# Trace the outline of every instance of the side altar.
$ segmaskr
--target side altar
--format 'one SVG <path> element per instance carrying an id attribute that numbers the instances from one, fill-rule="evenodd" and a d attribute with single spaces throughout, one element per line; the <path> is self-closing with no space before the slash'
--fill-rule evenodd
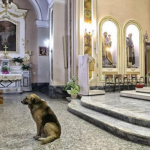
<path id="1" fill-rule="evenodd" d="M 16 66 L 14 62 L 13 64 L 12 58 L 22 58 L 25 65 L 30 64 L 31 60 L 29 55 L 27 52 L 26 48 L 28 41 L 25 36 L 25 31 L 26 17 L 28 10 L 23 9 L 19 9 L 16 4 L 11 1 L 0 1 L 0 29 L 1 27 L 0 34 L 0 90 L 3 90 L 3 93 L 20 93 L 24 91 L 31 91 L 31 75 L 30 71 L 24 71 L 20 68 L 23 66 Z"/>
<path id="2" fill-rule="evenodd" d="M 21 66 L 15 66 L 11 65 L 11 59 L 0 59 L 1 64 L 0 67 L 0 90 L 3 90 L 3 93 L 22 93 L 24 91 L 30 91 L 32 90 L 31 85 L 31 75 L 30 71 L 23 71 L 21 68 Z M 9 70 L 8 74 L 5 74 L 2 70 L 3 67 L 8 67 L 9 69 Z"/>

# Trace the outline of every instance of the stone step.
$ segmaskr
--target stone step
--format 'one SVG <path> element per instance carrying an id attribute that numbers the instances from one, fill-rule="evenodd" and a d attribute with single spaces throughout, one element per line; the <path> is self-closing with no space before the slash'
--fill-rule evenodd
<path id="1" fill-rule="evenodd" d="M 138 92 L 150 94 L 150 87 L 145 87 L 141 88 L 136 88 L 136 92 Z"/>
<path id="2" fill-rule="evenodd" d="M 112 117 L 94 111 L 86 108 L 82 106 L 81 107 L 81 102 L 78 100 L 72 100 L 71 103 L 68 104 L 68 110 L 72 113 L 90 122 L 95 125 L 112 133 L 118 136 L 134 142 L 147 145 L 150 145 L 150 129 L 148 128 L 135 125 L 128 123 Z"/>
<path id="3" fill-rule="evenodd" d="M 137 92 L 134 90 L 130 90 L 132 91 L 122 91 L 120 92 L 120 96 L 132 98 L 140 99 L 150 101 L 150 94 L 146 93 L 143 93 Z"/>
<path id="4" fill-rule="evenodd" d="M 88 94 L 82 94 L 84 93 L 80 94 L 79 92 L 79 95 L 84 96 L 89 96 L 87 95 L 91 96 L 100 95 L 105 95 L 105 91 L 103 90 L 90 90 L 89 89 Z"/>
<path id="5" fill-rule="evenodd" d="M 104 95 L 105 93 L 105 91 L 103 90 L 89 90 L 89 95 Z"/>
<path id="6" fill-rule="evenodd" d="M 112 97 L 111 100 L 109 95 L 107 98 L 107 94 L 104 96 L 83 96 L 81 100 L 81 105 L 89 109 L 100 112 L 101 113 L 114 117 L 127 122 L 141 126 L 148 127 L 150 127 L 150 102 L 148 101 L 139 100 L 126 98 L 122 97 L 113 97 L 113 95 L 110 96 Z"/>

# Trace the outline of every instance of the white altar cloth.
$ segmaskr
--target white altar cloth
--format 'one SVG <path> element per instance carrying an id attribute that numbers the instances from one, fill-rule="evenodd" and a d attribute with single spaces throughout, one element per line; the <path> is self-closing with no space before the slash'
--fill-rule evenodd
<path id="1" fill-rule="evenodd" d="M 0 81 L 12 81 L 21 80 L 22 78 L 22 74 L 0 74 Z"/>

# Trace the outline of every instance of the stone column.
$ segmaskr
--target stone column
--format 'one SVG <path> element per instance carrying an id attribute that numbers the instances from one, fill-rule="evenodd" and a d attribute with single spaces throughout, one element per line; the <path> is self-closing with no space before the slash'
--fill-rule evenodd
<path id="1" fill-rule="evenodd" d="M 53 64 L 52 62 L 53 67 L 51 68 L 53 68 L 52 73 L 53 71 L 53 80 L 51 83 L 52 86 L 63 86 L 66 84 L 67 80 L 67 76 L 68 76 L 67 72 L 67 68 L 65 68 L 64 61 L 64 50 L 63 45 L 64 47 L 63 39 L 67 34 L 67 8 L 66 1 L 62 0 L 56 0 L 58 1 L 53 1 L 53 2 L 50 8 L 50 13 L 53 9 L 53 38 L 50 39 L 50 43 L 54 43 L 51 45 L 53 45 L 52 50 L 50 46 L 50 48 L 53 52 L 52 51 L 53 57 Z M 51 22 L 50 23 L 51 25 Z"/>

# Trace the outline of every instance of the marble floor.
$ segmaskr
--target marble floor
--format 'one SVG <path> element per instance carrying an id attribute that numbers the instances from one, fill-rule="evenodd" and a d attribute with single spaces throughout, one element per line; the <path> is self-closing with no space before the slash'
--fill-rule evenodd
<path id="1" fill-rule="evenodd" d="M 150 101 L 136 99 L 123 97 L 120 97 L 118 93 L 114 93 L 112 94 L 108 94 L 100 96 L 93 96 L 95 97 L 89 96 L 85 96 L 82 98 L 82 102 L 90 104 L 94 106 L 100 107 L 109 110 L 116 112 L 118 112 L 120 114 L 125 114 L 126 116 L 130 116 L 143 119 L 143 120 L 147 120 L 150 121 Z M 150 99 L 150 94 L 141 93 L 139 94 L 144 94 L 148 96 Z M 110 98 L 111 95 L 111 100 Z"/>
<path id="2" fill-rule="evenodd" d="M 61 138 L 53 142 L 46 145 L 40 145 L 40 143 L 32 138 L 35 134 L 36 130 L 36 127 L 29 110 L 27 106 L 21 104 L 20 102 L 28 93 L 11 95 L 4 95 L 4 104 L 0 106 L 0 150 L 150 150 L 150 147 L 137 144 L 124 140 L 112 135 L 93 125 L 75 116 L 67 111 L 68 102 L 64 100 L 56 100 L 50 99 L 46 96 L 39 93 L 36 93 L 42 98 L 46 100 L 53 110 L 57 116 L 59 120 L 62 127 L 62 133 Z M 118 96 L 120 93 L 114 95 Z M 112 97 L 112 94 L 109 95 Z"/>

